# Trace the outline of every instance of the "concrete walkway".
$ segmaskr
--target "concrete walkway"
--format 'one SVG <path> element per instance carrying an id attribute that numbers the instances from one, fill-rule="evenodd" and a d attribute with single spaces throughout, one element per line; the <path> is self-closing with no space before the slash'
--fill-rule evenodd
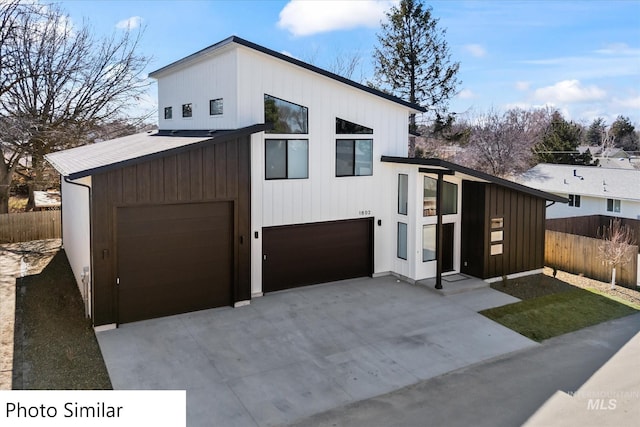
<path id="1" fill-rule="evenodd" d="M 7 390 L 12 388 L 12 375 L 14 339 L 15 309 L 15 292 L 16 278 L 39 273 L 48 264 L 60 247 L 61 239 L 51 239 L 35 241 L 0 245 L 0 390 Z"/>
<path id="2" fill-rule="evenodd" d="M 254 299 L 248 307 L 222 308 L 122 325 L 117 329 L 98 333 L 97 337 L 115 389 L 187 389 L 188 423 L 189 427 L 219 425 L 230 426 L 266 426 L 287 424 L 318 413 L 393 391 L 426 379 L 511 352 L 539 346 L 532 341 L 478 314 L 478 304 L 485 308 L 513 301 L 497 291 L 484 289 L 479 303 L 471 304 L 475 291 L 450 297 L 442 296 L 422 287 L 410 285 L 389 277 L 356 279 L 281 292 Z"/>
<path id="3" fill-rule="evenodd" d="M 355 403 L 301 420 L 293 425 L 303 427 L 335 426 L 347 427 L 379 425 L 383 426 L 410 427 L 426 425 L 454 427 L 459 426 L 495 427 L 523 425 L 558 389 L 569 393 L 585 389 L 603 392 L 622 390 L 634 401 L 624 403 L 620 400 L 615 410 L 586 410 L 586 401 L 581 409 L 583 418 L 572 417 L 577 413 L 567 413 L 554 417 L 545 412 L 542 418 L 533 418 L 532 426 L 580 426 L 584 425 L 637 426 L 640 403 L 640 380 L 637 350 L 634 358 L 627 358 L 620 367 L 628 367 L 624 371 L 612 376 L 596 375 L 597 381 L 588 379 L 640 330 L 640 313 L 550 339 L 537 346 L 461 369 L 382 396 Z M 598 422 L 582 424 L 584 418 Z"/>

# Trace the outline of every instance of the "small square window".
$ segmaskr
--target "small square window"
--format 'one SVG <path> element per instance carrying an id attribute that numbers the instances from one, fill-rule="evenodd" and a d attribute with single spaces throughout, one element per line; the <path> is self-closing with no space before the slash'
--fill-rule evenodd
<path id="1" fill-rule="evenodd" d="M 568 205 L 571 207 L 580 207 L 580 201 L 581 203 L 580 196 L 581 195 L 577 195 L 569 194 L 568 199 L 569 197 L 569 201 Z"/>
<path id="2" fill-rule="evenodd" d="M 172 107 L 165 107 L 164 110 L 164 119 L 172 119 Z"/>
<path id="3" fill-rule="evenodd" d="M 214 116 L 215 115 L 222 115 L 223 113 L 223 98 L 220 98 L 216 99 L 210 100 L 210 115 Z"/>
<path id="4" fill-rule="evenodd" d="M 192 104 L 190 103 L 186 104 L 183 104 L 182 107 L 182 117 L 187 118 L 192 117 Z"/>
<path id="5" fill-rule="evenodd" d="M 267 139 L 265 142 L 265 179 L 269 180 L 274 179 L 304 179 L 308 178 L 308 140 L 303 140 Z"/>

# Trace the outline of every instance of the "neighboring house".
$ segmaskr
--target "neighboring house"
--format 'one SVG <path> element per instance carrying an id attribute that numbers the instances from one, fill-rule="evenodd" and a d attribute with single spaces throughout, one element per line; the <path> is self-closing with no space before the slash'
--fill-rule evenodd
<path id="1" fill-rule="evenodd" d="M 539 164 L 515 179 L 521 184 L 544 191 L 567 197 L 569 204 L 555 204 L 547 209 L 547 218 L 557 218 L 596 215 L 603 215 L 634 219 L 640 219 L 640 170 L 552 164 Z"/>
<path id="2" fill-rule="evenodd" d="M 444 272 L 463 272 L 486 279 L 537 271 L 543 267 L 545 200 L 562 202 L 566 199 L 437 159 L 408 159 L 408 117 L 425 109 L 234 36 L 150 74 L 158 81 L 160 130 L 84 146 L 46 156 L 63 177 L 63 244 L 94 325 L 112 325 L 171 314 L 226 305 L 240 306 L 265 293 L 301 286 L 356 277 L 391 274 L 413 281 L 437 276 Z"/>

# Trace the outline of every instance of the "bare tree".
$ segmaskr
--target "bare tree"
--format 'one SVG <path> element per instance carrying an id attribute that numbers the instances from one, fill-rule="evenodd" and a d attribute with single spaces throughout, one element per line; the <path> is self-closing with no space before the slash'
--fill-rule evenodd
<path id="1" fill-rule="evenodd" d="M 95 39 L 91 34 L 87 23 L 75 28 L 66 14 L 57 5 L 47 6 L 35 4 L 33 8 L 17 14 L 12 27 L 11 49 L 13 62 L 8 70 L 2 69 L 3 77 L 15 75 L 21 77 L 5 87 L 0 97 L 0 120 L 3 128 L 11 128 L 13 132 L 1 135 L 4 166 L 0 166 L 0 186 L 9 184 L 14 171 L 16 158 L 23 154 L 30 157 L 33 172 L 29 179 L 31 204 L 33 191 L 47 185 L 42 180 L 45 154 L 64 148 L 86 143 L 88 134 L 98 125 L 121 118 L 126 109 L 137 104 L 149 84 L 141 74 L 149 59 L 137 53 L 141 32 L 126 31 L 119 36 L 114 35 L 105 39 Z M 0 197 L 0 212 L 7 211 L 8 189 L 3 187 Z"/>
<path id="2" fill-rule="evenodd" d="M 610 221 L 609 226 L 605 226 L 598 230 L 598 238 L 602 240 L 598 247 L 598 251 L 600 258 L 612 267 L 611 289 L 615 289 L 616 272 L 616 268 L 625 264 L 631 261 L 632 257 L 636 255 L 636 251 L 633 247 L 635 240 L 632 229 L 627 226 L 622 224 L 620 219 L 617 218 Z"/>

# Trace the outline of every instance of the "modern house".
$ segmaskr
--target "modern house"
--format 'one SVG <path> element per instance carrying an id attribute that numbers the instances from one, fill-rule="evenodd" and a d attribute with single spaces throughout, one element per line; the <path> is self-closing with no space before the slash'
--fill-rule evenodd
<path id="1" fill-rule="evenodd" d="M 527 186 L 566 197 L 570 200 L 568 204 L 555 204 L 547 209 L 547 218 L 559 218 L 596 215 L 603 215 L 615 217 L 634 219 L 640 219 L 640 169 L 628 169 L 550 164 L 539 164 L 517 178 L 517 182 Z"/>
<path id="2" fill-rule="evenodd" d="M 109 327 L 126 322 L 213 307 L 248 304 L 252 298 L 283 289 L 356 277 L 393 274 L 412 282 L 455 271 L 487 279 L 539 271 L 543 266 L 545 207 L 547 200 L 562 202 L 567 199 L 437 159 L 408 159 L 408 115 L 425 109 L 237 37 L 231 37 L 150 74 L 159 82 L 159 131 L 129 136 L 55 153 L 46 157 L 62 176 L 63 244 L 94 325 Z"/>

